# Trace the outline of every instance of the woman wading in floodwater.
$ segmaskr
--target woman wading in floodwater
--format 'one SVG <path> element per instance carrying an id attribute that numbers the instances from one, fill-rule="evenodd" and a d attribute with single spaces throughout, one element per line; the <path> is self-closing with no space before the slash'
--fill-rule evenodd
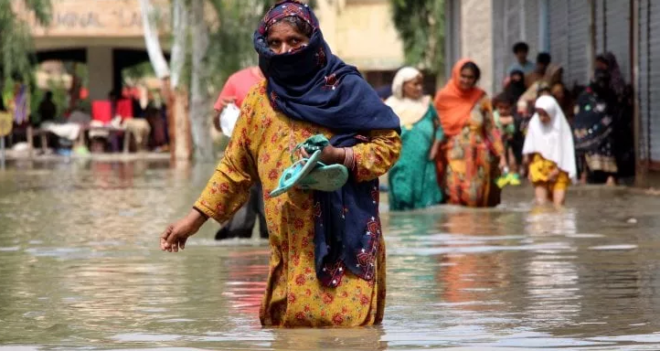
<path id="1" fill-rule="evenodd" d="M 220 222 L 226 221 L 246 201 L 250 186 L 259 178 L 263 184 L 266 216 L 271 250 L 269 275 L 260 313 L 261 323 L 266 326 L 307 327 L 372 325 L 382 321 L 385 302 L 385 250 L 378 214 L 378 177 L 386 173 L 397 160 L 400 151 L 399 120 L 362 78 L 354 67 L 347 65 L 332 54 L 321 33 L 316 17 L 307 6 L 296 1 L 282 1 L 269 10 L 254 35 L 254 44 L 266 80 L 255 87 L 246 98 L 230 144 L 225 155 L 193 209 L 187 216 L 167 228 L 161 238 L 161 248 L 172 253 L 184 248 L 187 238 L 195 233 L 210 216 Z M 306 191 L 295 188 L 278 197 L 267 195 L 276 188 L 283 171 L 293 164 L 291 157 L 298 144 L 317 134 L 324 134 L 332 144 L 322 150 L 321 161 L 326 164 L 343 164 L 349 169 L 350 179 L 340 190 L 332 192 Z"/>

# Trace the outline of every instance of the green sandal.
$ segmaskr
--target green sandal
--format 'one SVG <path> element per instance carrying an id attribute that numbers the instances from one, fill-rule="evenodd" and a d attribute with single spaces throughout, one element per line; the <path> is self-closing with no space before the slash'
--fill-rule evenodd
<path id="1" fill-rule="evenodd" d="M 307 175 L 314 169 L 321 155 L 321 151 L 319 150 L 311 154 L 310 158 L 304 158 L 294 163 L 284 171 L 278 182 L 278 187 L 270 193 L 270 197 L 276 197 L 283 194 L 295 186 Z"/>
<path id="2" fill-rule="evenodd" d="M 298 185 L 301 189 L 309 189 L 327 192 L 336 191 L 345 185 L 349 177 L 348 169 L 344 166 L 339 164 L 331 165 L 326 165 L 318 161 L 316 168 L 300 181 Z"/>
<path id="3" fill-rule="evenodd" d="M 318 134 L 309 138 L 304 142 L 297 145 L 291 156 L 292 160 L 296 151 L 302 148 L 311 156 L 296 161 L 284 171 L 278 182 L 278 187 L 270 193 L 270 197 L 276 197 L 281 195 L 295 186 L 299 186 L 301 189 L 325 191 L 329 192 L 334 191 L 342 187 L 348 181 L 348 171 L 346 167 L 342 165 L 326 165 L 319 162 L 322 151 L 329 143 L 328 139 L 322 134 Z"/>

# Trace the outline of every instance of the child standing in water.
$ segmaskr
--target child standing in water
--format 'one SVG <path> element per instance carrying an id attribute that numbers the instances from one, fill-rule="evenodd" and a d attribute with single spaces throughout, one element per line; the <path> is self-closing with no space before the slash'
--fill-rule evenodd
<path id="1" fill-rule="evenodd" d="M 516 140 L 516 129 L 515 120 L 513 114 L 513 103 L 511 98 L 505 93 L 500 93 L 494 100 L 493 104 L 495 108 L 493 114 L 495 123 L 500 131 L 505 151 L 506 166 L 503 172 L 502 184 L 506 183 L 515 186 L 520 185 L 520 177 L 518 173 L 518 166 L 520 161 L 516 155 L 520 155 L 520 145 L 517 153 L 515 152 Z"/>
<path id="2" fill-rule="evenodd" d="M 550 198 L 556 206 L 561 206 L 565 203 L 566 190 L 576 175 L 576 166 L 573 139 L 571 129 L 557 101 L 552 96 L 542 96 L 535 103 L 536 112 L 530 122 L 523 149 L 525 157 L 525 164 L 529 166 L 529 179 L 534 184 L 536 203 L 545 204 Z"/>

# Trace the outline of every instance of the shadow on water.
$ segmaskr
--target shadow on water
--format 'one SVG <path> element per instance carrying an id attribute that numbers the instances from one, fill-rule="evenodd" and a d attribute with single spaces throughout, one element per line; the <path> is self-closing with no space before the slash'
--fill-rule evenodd
<path id="1" fill-rule="evenodd" d="M 186 211 L 204 185 L 214 166 L 170 168 L 167 162 L 73 162 L 65 163 L 16 163 L 0 174 L 0 326 L 0 351 L 21 350 L 159 349 L 164 350 L 248 349 L 265 350 L 402 350 L 406 349 L 495 350 L 517 349 L 660 350 L 660 269 L 660 220 L 657 216 L 660 198 L 637 195 L 618 189 L 584 188 L 570 192 L 568 207 L 561 211 L 530 206 L 530 189 L 507 189 L 504 204 L 495 210 L 475 210 L 446 206 L 416 212 L 383 214 L 388 253 L 388 303 L 383 326 L 345 330 L 289 330 L 260 328 L 258 314 L 267 271 L 269 249 L 264 241 L 217 243 L 212 240 L 217 224 L 207 224 L 182 255 L 168 255 L 157 250 L 158 236 L 166 224 Z"/>

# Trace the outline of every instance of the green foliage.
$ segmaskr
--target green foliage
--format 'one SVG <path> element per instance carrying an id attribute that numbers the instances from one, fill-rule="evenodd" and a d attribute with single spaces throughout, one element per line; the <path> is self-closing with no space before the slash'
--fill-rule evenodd
<path id="1" fill-rule="evenodd" d="M 259 21 L 273 2 L 272 0 L 209 0 L 216 12 L 219 24 L 215 29 L 211 28 L 210 37 L 210 44 L 207 58 L 209 66 L 213 72 L 211 80 L 214 86 L 221 86 L 229 75 L 245 67 L 256 64 L 258 58 L 253 46 L 253 34 Z"/>
<path id="2" fill-rule="evenodd" d="M 122 77 L 124 82 L 129 81 L 136 81 L 142 78 L 147 77 L 152 77 L 156 75 L 151 64 L 148 60 L 139 64 L 126 68 L 122 72 Z"/>
<path id="3" fill-rule="evenodd" d="M 6 1 L 4 0 L 0 2 L 0 78 L 2 83 L 12 76 L 19 76 L 24 80 L 28 80 L 34 61 L 31 56 L 32 48 L 32 42 L 29 24 L 24 21 L 15 14 L 11 4 L 16 1 Z M 24 0 L 16 6 L 21 6 L 31 12 L 34 16 L 36 23 L 46 25 L 50 23 L 52 7 L 50 0 Z"/>
<path id="4" fill-rule="evenodd" d="M 444 0 L 390 0 L 392 7 L 392 19 L 404 45 L 405 57 L 408 64 L 422 68 L 436 74 L 442 74 L 444 65 Z"/>
<path id="5" fill-rule="evenodd" d="M 31 120 L 34 123 L 41 123 L 41 117 L 37 110 L 45 95 L 46 91 L 51 91 L 53 94 L 53 101 L 57 108 L 56 116 L 56 120 L 61 119 L 65 110 L 68 106 L 68 91 L 62 81 L 50 80 L 48 82 L 48 89 L 46 90 L 36 89 L 33 93 L 30 100 Z"/>

